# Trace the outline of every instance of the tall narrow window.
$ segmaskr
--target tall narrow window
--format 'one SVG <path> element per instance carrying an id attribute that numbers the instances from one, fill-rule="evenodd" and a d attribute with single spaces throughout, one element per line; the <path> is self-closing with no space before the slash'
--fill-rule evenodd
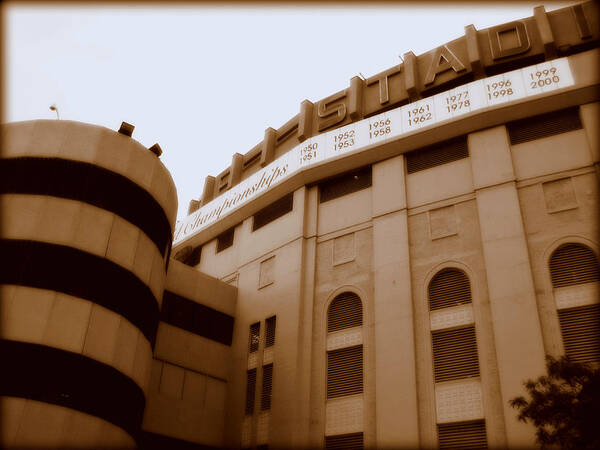
<path id="1" fill-rule="evenodd" d="M 263 367 L 262 394 L 261 392 L 261 411 L 269 410 L 271 407 L 272 381 L 273 375 L 273 364 L 269 364 L 264 366 Z"/>
<path id="2" fill-rule="evenodd" d="M 597 289 L 579 290 L 587 285 L 592 286 L 600 281 L 600 269 L 597 257 L 592 250 L 585 246 L 574 243 L 567 243 L 555 250 L 550 259 L 550 271 L 552 283 L 557 297 L 558 317 L 566 355 L 576 362 L 600 362 L 600 304 L 596 295 Z M 580 302 L 572 306 L 568 304 L 562 307 L 558 300 L 562 290 L 576 290 L 572 293 L 567 292 L 568 297 L 573 295 Z"/>
<path id="3" fill-rule="evenodd" d="M 445 413 L 438 417 L 438 435 L 439 448 L 487 448 L 487 443 L 484 418 L 472 421 L 473 416 L 461 413 L 460 408 L 461 402 L 472 401 L 461 392 L 461 383 L 446 385 L 445 389 L 459 388 L 443 400 L 437 399 L 438 383 L 480 376 L 475 326 L 473 322 L 472 299 L 469 279 L 463 271 L 455 268 L 445 268 L 438 272 L 432 279 L 428 287 L 428 297 L 430 313 L 434 379 L 436 386 L 436 403 L 440 401 L 445 402 Z"/>
<path id="4" fill-rule="evenodd" d="M 257 351 L 259 346 L 260 336 L 260 322 L 256 322 L 258 323 L 255 323 L 250 326 L 249 345 L 249 352 L 252 353 Z"/>
<path id="5" fill-rule="evenodd" d="M 363 392 L 363 346 L 351 344 L 327 351 L 327 398 L 333 398 L 361 393 Z M 329 306 L 327 318 L 327 327 L 328 333 L 337 332 L 362 326 L 362 303 L 359 297 L 351 292 L 345 292 L 336 297 Z"/>
<path id="6" fill-rule="evenodd" d="M 270 347 L 274 345 L 275 343 L 276 315 L 271 317 L 267 318 L 265 322 L 266 328 L 266 334 L 265 347 Z"/>
<path id="7" fill-rule="evenodd" d="M 247 371 L 247 384 L 246 395 L 245 414 L 249 415 L 253 414 L 254 410 L 255 395 L 256 385 L 256 369 L 252 369 Z"/>
<path id="8" fill-rule="evenodd" d="M 473 324 L 457 323 L 448 322 L 444 328 L 432 330 L 432 342 L 435 382 L 439 382 L 470 377 L 479 376 L 478 355 L 475 328 Z M 428 287 L 429 307 L 431 312 L 441 312 L 447 308 L 471 304 L 471 293 L 469 280 L 462 270 L 454 268 L 446 268 L 437 273 L 432 279 Z"/>

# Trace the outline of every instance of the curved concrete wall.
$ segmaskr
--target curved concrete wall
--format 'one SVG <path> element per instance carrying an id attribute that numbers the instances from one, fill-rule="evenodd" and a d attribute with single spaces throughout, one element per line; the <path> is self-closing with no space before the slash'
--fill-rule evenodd
<path id="1" fill-rule="evenodd" d="M 1 245 L 4 267 L 0 276 L 1 292 L 0 344 L 10 363 L 3 370 L 0 392 L 2 396 L 2 442 L 3 446 L 46 447 L 133 447 L 141 425 L 170 247 L 177 206 L 175 186 L 167 170 L 154 154 L 129 137 L 101 127 L 67 121 L 29 121 L 2 126 L 1 203 Z"/>

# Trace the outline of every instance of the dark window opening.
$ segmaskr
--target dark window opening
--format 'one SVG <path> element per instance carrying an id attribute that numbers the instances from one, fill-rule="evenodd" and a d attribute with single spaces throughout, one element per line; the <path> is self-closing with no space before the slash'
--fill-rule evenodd
<path id="1" fill-rule="evenodd" d="M 275 343 L 276 316 L 272 316 L 272 317 L 266 319 L 265 323 L 266 327 L 266 338 L 265 347 L 269 347 L 274 345 Z"/>
<path id="2" fill-rule="evenodd" d="M 273 221 L 292 211 L 293 209 L 293 193 L 290 193 L 264 208 L 258 212 L 253 217 L 253 227 L 252 231 L 255 231 Z"/>
<path id="3" fill-rule="evenodd" d="M 233 227 L 220 234 L 217 238 L 216 254 L 232 246 L 234 241 L 235 227 Z"/>
<path id="4" fill-rule="evenodd" d="M 258 323 L 255 323 L 250 326 L 249 347 L 249 352 L 252 353 L 258 350 L 260 337 L 260 322 L 256 322 Z"/>
<path id="5" fill-rule="evenodd" d="M 169 291 L 164 291 L 161 313 L 161 320 L 172 325 L 190 332 L 227 345 L 231 345 L 234 321 L 233 317 L 221 312 L 178 295 Z"/>
<path id="6" fill-rule="evenodd" d="M 273 373 L 273 364 L 268 364 L 270 365 L 263 366 L 263 377 L 261 399 L 261 411 L 269 410 L 271 407 L 272 383 Z"/>
<path id="7" fill-rule="evenodd" d="M 256 369 L 252 369 L 247 371 L 247 384 L 246 395 L 245 414 L 249 415 L 253 414 L 254 410 L 255 397 L 256 383 L 256 373 L 257 373 Z"/>
<path id="8" fill-rule="evenodd" d="M 318 202 L 323 203 L 346 195 L 371 187 L 372 183 L 372 170 L 370 165 L 357 170 L 343 174 L 322 182 L 319 185 L 320 198 Z"/>

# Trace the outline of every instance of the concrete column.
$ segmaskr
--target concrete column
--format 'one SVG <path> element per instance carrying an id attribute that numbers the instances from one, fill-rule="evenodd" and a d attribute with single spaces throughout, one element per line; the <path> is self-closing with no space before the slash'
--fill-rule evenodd
<path id="1" fill-rule="evenodd" d="M 493 328 L 499 372 L 501 395 L 504 411 L 508 446 L 514 448 L 534 447 L 535 431 L 534 426 L 517 421 L 518 412 L 509 406 L 509 400 L 524 393 L 523 382 L 527 379 L 536 378 L 544 373 L 544 350 L 531 268 L 506 129 L 501 126 L 468 135 L 469 146 L 482 240 L 483 253 L 486 269 Z"/>
<path id="2" fill-rule="evenodd" d="M 374 284 L 376 387 L 376 448 L 418 448 L 419 444 L 414 335 L 408 239 L 404 160 L 402 155 L 373 165 L 373 262 Z"/>
<path id="3" fill-rule="evenodd" d="M 318 190 L 316 186 L 305 190 L 304 202 L 304 219 L 302 253 L 301 280 L 301 287 L 299 309 L 297 358 L 296 367 L 303 369 L 297 371 L 295 383 L 298 401 L 294 419 L 295 424 L 290 447 L 299 448 L 311 448 L 310 436 L 311 408 L 311 381 L 312 369 L 311 364 L 312 356 L 314 293 L 316 257 L 316 239 L 318 200 Z"/>

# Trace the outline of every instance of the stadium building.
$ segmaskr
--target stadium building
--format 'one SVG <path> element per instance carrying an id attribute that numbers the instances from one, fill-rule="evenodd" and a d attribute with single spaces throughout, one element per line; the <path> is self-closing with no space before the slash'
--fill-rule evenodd
<path id="1" fill-rule="evenodd" d="M 131 138 L 133 127 L 124 123 L 119 132 L 70 121 L 29 121 L 2 126 L 1 198 L 1 344 L 4 363 L 0 375 L 2 446 L 28 448 L 386 448 L 533 447 L 535 427 L 519 422 L 508 400 L 524 393 L 523 381 L 544 374 L 544 355 L 568 355 L 578 361 L 600 362 L 599 177 L 600 32 L 598 3 L 588 2 L 552 11 L 537 6 L 531 17 L 481 30 L 466 25 L 464 36 L 423 54 L 406 53 L 401 64 L 369 78 L 353 77 L 347 87 L 318 102 L 303 101 L 298 114 L 278 129 L 268 128 L 263 141 L 247 152 L 234 154 L 229 168 L 206 179 L 201 197 L 191 202 L 188 216 L 176 224 L 177 191 L 155 145 L 148 149 Z"/>

